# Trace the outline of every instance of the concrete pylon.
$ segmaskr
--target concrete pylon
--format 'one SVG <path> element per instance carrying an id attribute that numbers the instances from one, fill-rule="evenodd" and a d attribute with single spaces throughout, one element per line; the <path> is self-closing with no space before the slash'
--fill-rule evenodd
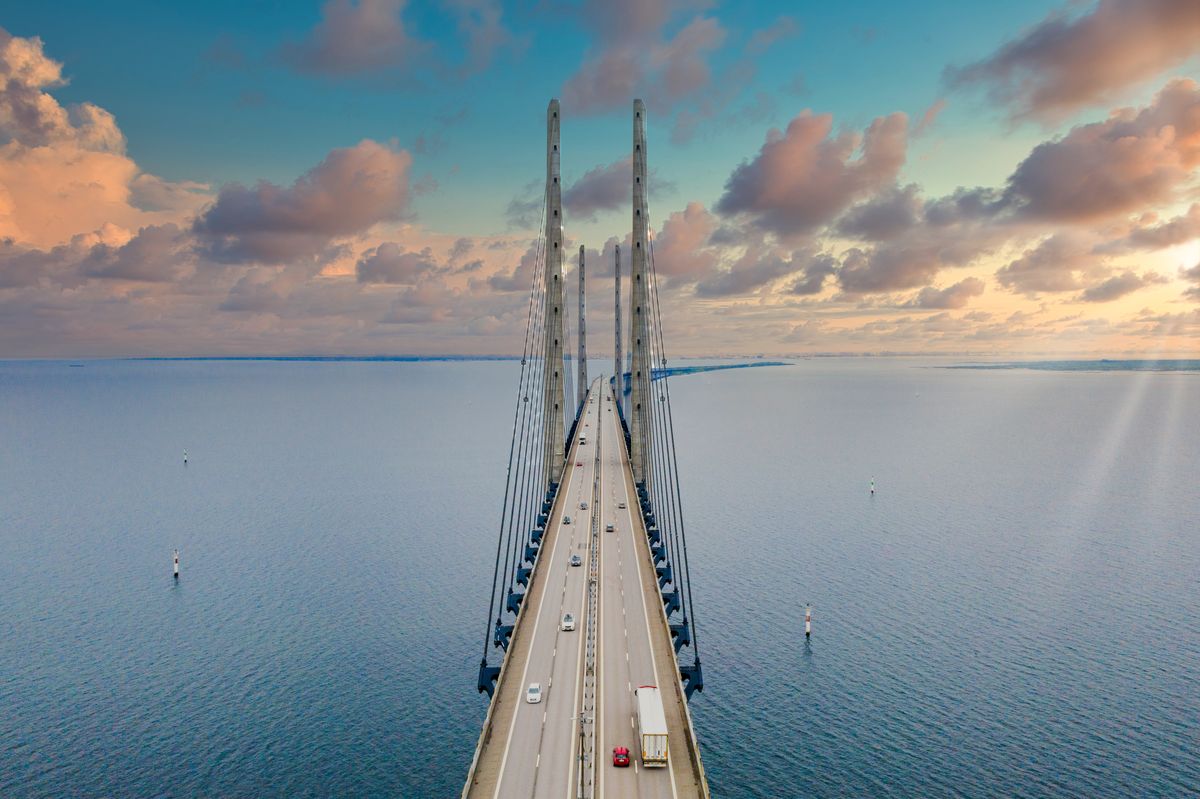
<path id="1" fill-rule="evenodd" d="M 631 295 L 630 331 L 631 373 L 630 378 L 631 392 L 628 411 L 628 423 L 630 434 L 630 458 L 635 480 L 650 490 L 650 462 L 651 428 L 650 387 L 651 377 L 648 274 L 647 270 L 648 244 L 646 165 L 645 104 L 638 98 L 634 103 L 634 124 L 632 169 L 633 177 L 632 197 L 633 201 L 633 246 L 630 277 Z"/>
<path id="2" fill-rule="evenodd" d="M 560 483 L 565 462 L 564 389 L 564 343 L 563 284 L 562 265 L 563 255 L 559 140 L 560 136 L 560 116 L 558 99 L 550 100 L 547 115 L 547 135 L 545 289 L 544 404 L 544 426 L 543 431 L 545 476 L 546 484 Z"/>
<path id="3" fill-rule="evenodd" d="M 588 375 L 586 345 L 585 298 L 585 246 L 580 244 L 578 269 L 579 275 L 578 300 L 578 356 L 577 415 L 581 411 L 588 388 Z"/>
<path id="4" fill-rule="evenodd" d="M 614 249 L 615 317 L 614 364 L 614 379 L 615 399 L 619 410 L 623 415 L 624 411 L 623 375 L 624 369 L 622 350 L 622 338 L 623 332 L 621 312 L 621 274 L 620 247 L 618 243 Z"/>

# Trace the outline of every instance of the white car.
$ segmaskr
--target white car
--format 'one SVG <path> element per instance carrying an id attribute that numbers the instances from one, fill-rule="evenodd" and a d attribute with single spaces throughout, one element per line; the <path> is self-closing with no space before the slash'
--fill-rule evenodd
<path id="1" fill-rule="evenodd" d="M 612 524 L 607 524 L 605 530 L 607 532 L 614 532 L 614 525 Z"/>
<path id="2" fill-rule="evenodd" d="M 627 504 L 623 501 L 618 503 L 618 508 L 621 509 L 625 509 Z"/>
<path id="3" fill-rule="evenodd" d="M 540 703 L 542 698 L 542 690 L 539 682 L 533 682 L 528 687 L 526 697 L 527 702 L 533 704 Z"/>
<path id="4" fill-rule="evenodd" d="M 573 554 L 570 559 L 570 566 L 574 567 L 578 567 L 582 565 L 581 557 L 577 554 Z"/>
<path id="5" fill-rule="evenodd" d="M 583 510 L 587 510 L 588 508 L 588 502 L 584 501 L 580 503 L 580 509 Z"/>
<path id="6" fill-rule="evenodd" d="M 575 631 L 575 621 L 574 617 L 571 613 L 567 613 L 562 617 L 561 626 L 561 631 Z"/>

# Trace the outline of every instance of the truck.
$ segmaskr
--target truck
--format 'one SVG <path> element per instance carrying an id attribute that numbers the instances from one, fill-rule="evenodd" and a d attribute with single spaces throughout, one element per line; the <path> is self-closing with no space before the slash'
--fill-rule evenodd
<path id="1" fill-rule="evenodd" d="M 663 767 L 668 765 L 668 732 L 661 694 L 655 685 L 642 685 L 635 690 L 637 717 L 642 763 L 644 767 Z"/>

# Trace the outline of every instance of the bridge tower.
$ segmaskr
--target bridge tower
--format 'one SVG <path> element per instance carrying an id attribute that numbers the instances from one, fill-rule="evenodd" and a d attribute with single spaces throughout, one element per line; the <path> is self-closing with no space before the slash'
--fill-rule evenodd
<path id="1" fill-rule="evenodd" d="M 560 481 L 565 461 L 564 390 L 564 344 L 563 283 L 562 268 L 563 254 L 559 140 L 560 136 L 560 107 L 557 99 L 552 99 L 547 110 L 546 240 L 545 287 L 544 402 L 543 456 L 546 489 Z"/>
<path id="2" fill-rule="evenodd" d="M 577 411 L 581 410 L 588 388 L 588 373 L 586 347 L 585 298 L 585 246 L 580 244 L 579 251 L 578 324 L 578 358 Z"/>
<path id="3" fill-rule="evenodd" d="M 615 398 L 620 414 L 624 415 L 624 406 L 623 377 L 624 369 L 622 349 L 622 337 L 623 331 L 621 313 L 621 275 L 620 246 L 618 243 L 614 249 L 615 317 L 614 366 L 614 380 Z"/>
<path id="4" fill-rule="evenodd" d="M 648 230 L 647 213 L 645 104 L 638 98 L 634 103 L 633 157 L 632 161 L 633 183 L 632 191 L 633 217 L 632 250 L 630 280 L 631 306 L 630 320 L 631 390 L 628 412 L 628 427 L 630 435 L 630 458 L 635 480 L 650 491 L 651 395 L 650 389 L 651 377 L 649 316 L 650 312 L 647 267 Z"/>

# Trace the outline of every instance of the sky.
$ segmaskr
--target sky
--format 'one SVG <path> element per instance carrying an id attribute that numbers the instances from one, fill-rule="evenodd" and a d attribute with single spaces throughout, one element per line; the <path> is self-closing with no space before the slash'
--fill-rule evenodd
<path id="1" fill-rule="evenodd" d="M 520 353 L 537 247 L 545 177 L 545 113 L 550 98 L 561 100 L 564 229 L 570 252 L 586 247 L 589 354 L 612 352 L 612 248 L 631 237 L 632 100 L 647 102 L 650 217 L 668 352 L 680 355 L 930 354 L 1200 357 L 1200 4 L 1194 0 L 1013 0 L 1009 2 L 715 2 L 711 0 L 482 0 L 168 4 L 64 2 L 0 10 L 0 358 L 348 354 L 484 355 Z"/>

